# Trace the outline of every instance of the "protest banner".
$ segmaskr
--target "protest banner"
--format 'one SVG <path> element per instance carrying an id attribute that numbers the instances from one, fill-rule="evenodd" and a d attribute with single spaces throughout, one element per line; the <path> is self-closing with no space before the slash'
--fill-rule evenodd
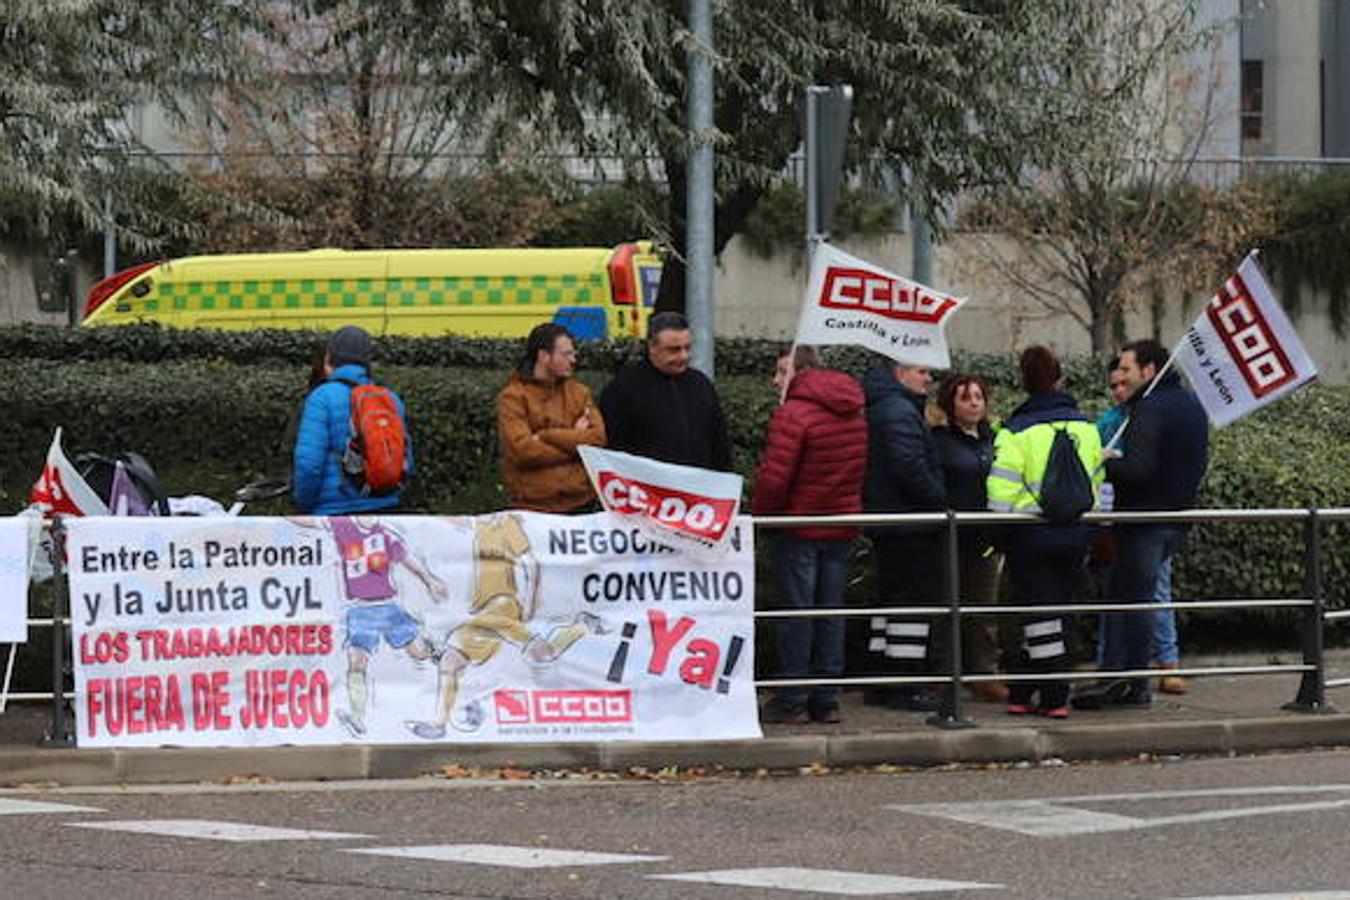
<path id="1" fill-rule="evenodd" d="M 84 518 L 68 522 L 77 742 L 81 746 L 261 746 L 291 744 L 727 739 L 759 736 L 753 677 L 754 544 L 748 519 L 733 521 L 724 553 L 692 555 L 653 540 L 630 519 L 604 513 L 571 517 L 511 511 L 478 517 Z"/>
<path id="2" fill-rule="evenodd" d="M 27 642 L 28 591 L 32 559 L 37 543 L 41 522 L 36 516 L 23 515 L 0 519 L 0 644 L 14 644 Z"/>
<path id="3" fill-rule="evenodd" d="M 1316 378 L 1317 370 L 1272 291 L 1253 254 L 1249 254 L 1184 335 L 1174 355 L 1175 364 L 1184 371 L 1212 423 L 1220 428 L 1290 393 Z"/>
<path id="4" fill-rule="evenodd" d="M 950 359 L 944 325 L 965 300 L 949 296 L 821 243 L 816 247 L 795 340 L 798 345 L 852 344 L 862 346 L 907 365 L 950 368 Z"/>
<path id="5" fill-rule="evenodd" d="M 630 518 L 655 538 L 692 550 L 721 550 L 738 515 L 743 479 L 736 474 L 662 462 L 621 452 L 590 446 L 578 446 L 578 450 L 597 495 L 606 511 Z"/>

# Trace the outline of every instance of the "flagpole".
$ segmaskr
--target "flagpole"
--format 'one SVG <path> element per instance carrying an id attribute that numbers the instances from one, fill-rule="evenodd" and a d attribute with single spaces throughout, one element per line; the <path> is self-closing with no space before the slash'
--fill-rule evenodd
<path id="1" fill-rule="evenodd" d="M 824 238 L 818 234 L 808 234 L 806 244 L 806 268 L 807 288 L 804 292 L 802 306 L 788 353 L 789 362 L 792 366 L 795 362 L 795 355 L 798 345 L 798 332 L 800 328 L 801 317 L 809 302 L 809 290 L 812 280 L 815 255 Z M 795 377 L 795 366 L 792 376 L 786 379 L 779 395 L 779 406 L 783 405 L 786 400 L 786 395 L 790 385 L 791 377 Z"/>

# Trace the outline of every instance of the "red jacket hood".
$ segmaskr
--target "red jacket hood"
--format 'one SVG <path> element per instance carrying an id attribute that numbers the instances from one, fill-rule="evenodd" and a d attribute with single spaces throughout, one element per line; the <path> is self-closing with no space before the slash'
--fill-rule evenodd
<path id="1" fill-rule="evenodd" d="M 845 373 L 829 369 L 809 368 L 796 374 L 790 384 L 787 394 L 787 400 L 801 400 L 814 403 L 839 416 L 855 415 L 863 409 L 866 402 L 861 387 L 855 379 Z"/>

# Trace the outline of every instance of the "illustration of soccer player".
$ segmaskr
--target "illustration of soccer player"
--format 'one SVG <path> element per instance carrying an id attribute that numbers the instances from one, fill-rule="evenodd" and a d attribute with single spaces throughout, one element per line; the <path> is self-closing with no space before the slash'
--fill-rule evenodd
<path id="1" fill-rule="evenodd" d="M 443 738 L 448 723 L 464 730 L 474 730 L 480 722 L 474 716 L 465 721 L 453 719 L 462 673 L 469 664 L 481 665 L 494 657 L 504 640 L 520 648 L 526 659 L 535 664 L 550 664 L 585 635 L 605 633 L 597 616 L 582 611 L 568 623 L 554 627 L 546 638 L 526 627 L 537 611 L 540 567 L 518 514 L 501 513 L 474 519 L 474 583 L 469 618 L 450 632 L 440 652 L 439 667 L 440 688 L 437 716 L 434 721 L 409 721 L 406 726 L 418 737 L 431 740 Z"/>
<path id="2" fill-rule="evenodd" d="M 348 666 L 346 679 L 348 708 L 335 713 L 338 720 L 353 737 L 362 737 L 366 732 L 365 718 L 368 695 L 367 671 L 370 658 L 378 649 L 382 638 L 393 649 L 403 649 L 412 659 L 420 661 L 434 657 L 434 649 L 429 640 L 422 636 L 420 623 L 397 602 L 397 588 L 393 575 L 393 566 L 401 564 L 422 582 L 434 602 L 443 602 L 449 593 L 442 579 L 430 572 L 423 561 L 408 549 L 401 535 L 372 516 L 333 516 L 315 522 L 325 522 L 337 544 L 343 588 L 349 604 L 345 619 Z"/>

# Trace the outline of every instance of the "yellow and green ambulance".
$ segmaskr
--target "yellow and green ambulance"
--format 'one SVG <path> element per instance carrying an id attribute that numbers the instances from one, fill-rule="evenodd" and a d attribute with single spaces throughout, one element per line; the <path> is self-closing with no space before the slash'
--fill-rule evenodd
<path id="1" fill-rule="evenodd" d="M 609 248 L 398 250 L 357 250 L 321 249 L 303 252 L 199 256 L 146 264 L 121 271 L 93 285 L 86 302 L 83 324 L 91 326 L 154 322 L 167 326 L 234 329 L 275 328 L 331 329 L 354 323 L 374 334 L 522 337 L 540 322 L 557 321 L 582 340 L 641 336 L 660 284 L 661 263 L 650 242 L 640 241 Z"/>

